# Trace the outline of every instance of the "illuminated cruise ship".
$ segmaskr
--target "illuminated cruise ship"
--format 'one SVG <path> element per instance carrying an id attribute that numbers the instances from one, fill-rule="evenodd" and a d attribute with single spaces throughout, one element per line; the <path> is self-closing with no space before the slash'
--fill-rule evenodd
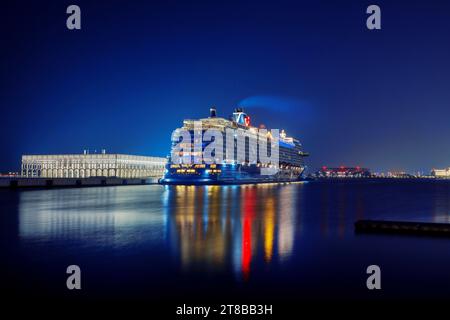
<path id="1" fill-rule="evenodd" d="M 287 136 L 283 130 L 274 136 L 271 130 L 267 130 L 262 126 L 258 128 L 251 125 L 250 116 L 241 108 L 237 108 L 229 119 L 218 117 L 215 108 L 210 108 L 210 117 L 197 120 L 184 120 L 182 127 L 175 130 L 172 136 L 172 149 L 163 178 L 159 181 L 163 184 L 233 184 L 254 183 L 285 182 L 300 181 L 305 168 L 304 159 L 308 154 L 302 151 L 302 145 L 298 140 Z M 222 134 L 222 143 L 215 144 L 216 150 L 223 150 L 223 157 L 216 151 L 209 153 L 212 143 L 217 141 L 217 137 L 207 139 L 206 135 L 212 130 Z M 183 135 L 179 132 L 188 133 L 188 138 L 182 139 Z"/>

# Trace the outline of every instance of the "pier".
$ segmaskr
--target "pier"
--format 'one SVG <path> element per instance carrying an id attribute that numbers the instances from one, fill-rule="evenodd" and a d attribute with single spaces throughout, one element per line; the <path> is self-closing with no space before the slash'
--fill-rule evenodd
<path id="1" fill-rule="evenodd" d="M 422 222 L 400 221 L 369 220 L 359 220 L 355 222 L 355 232 L 360 233 L 387 234 L 404 234 L 417 235 L 450 237 L 450 223 L 434 223 Z"/>
<path id="2" fill-rule="evenodd" d="M 37 178 L 17 177 L 0 177 L 0 189 L 7 188 L 15 189 L 16 188 L 52 188 L 75 187 L 111 186 L 124 185 L 133 185 L 158 184 L 158 178 L 148 177 L 150 178 L 130 178 L 108 177 L 71 178 L 43 178 L 35 177 Z"/>

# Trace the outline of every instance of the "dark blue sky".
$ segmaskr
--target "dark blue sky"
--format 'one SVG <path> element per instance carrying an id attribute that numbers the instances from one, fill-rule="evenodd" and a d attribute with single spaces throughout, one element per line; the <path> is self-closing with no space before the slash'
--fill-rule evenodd
<path id="1" fill-rule="evenodd" d="M 263 123 L 268 127 L 285 129 L 302 141 L 305 149 L 311 153 L 308 163 L 311 169 L 324 165 L 362 165 L 378 170 L 402 169 L 427 171 L 433 167 L 450 166 L 450 1 L 272 1 L 105 1 L 15 1 L 1 8 L 1 68 L 0 89 L 1 125 L 0 129 L 1 171 L 19 168 L 20 154 L 59 153 L 80 153 L 84 148 L 97 149 L 105 148 L 110 152 L 165 156 L 169 151 L 171 131 L 185 119 L 207 116 L 211 104 L 217 106 L 219 115 L 228 116 L 238 104 L 246 106 L 254 124 Z M 370 31 L 366 28 L 366 7 L 375 2 L 382 9 L 382 30 Z M 79 32 L 66 29 L 66 6 L 78 3 L 82 12 L 82 28 Z"/>

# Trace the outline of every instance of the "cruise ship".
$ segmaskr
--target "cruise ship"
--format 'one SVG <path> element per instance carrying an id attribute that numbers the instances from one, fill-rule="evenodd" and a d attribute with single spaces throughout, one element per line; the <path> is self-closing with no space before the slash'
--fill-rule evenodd
<path id="1" fill-rule="evenodd" d="M 160 181 L 161 184 L 191 185 L 204 184 L 244 184 L 300 181 L 305 168 L 304 159 L 308 154 L 302 151 L 302 146 L 298 139 L 287 136 L 283 129 L 275 138 L 271 131 L 262 126 L 256 127 L 252 126 L 249 115 L 241 108 L 236 108 L 229 118 L 218 117 L 216 109 L 211 107 L 209 117 L 196 120 L 184 120 L 182 128 L 175 129 L 174 133 L 181 132 L 189 133 L 189 139 L 181 142 L 180 136 L 176 134 L 172 135 L 172 148 L 163 177 Z M 223 135 L 223 157 L 215 157 L 215 152 L 211 153 L 212 159 L 205 156 L 207 146 L 218 138 L 216 138 L 204 143 L 205 132 L 211 128 Z M 271 157 L 273 152 L 278 154 L 276 161 L 268 161 L 259 154 L 267 147 L 266 154 Z M 201 161 L 193 159 L 202 153 Z M 237 141 L 242 135 L 246 136 L 241 142 Z M 250 138 L 257 145 L 250 145 Z M 201 138 L 200 145 L 194 145 Z M 227 153 L 231 149 L 231 154 Z"/>

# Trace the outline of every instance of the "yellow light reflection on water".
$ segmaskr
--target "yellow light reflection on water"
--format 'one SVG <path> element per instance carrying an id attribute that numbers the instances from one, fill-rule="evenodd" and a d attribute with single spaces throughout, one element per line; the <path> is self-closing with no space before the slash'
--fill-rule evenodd
<path id="1" fill-rule="evenodd" d="M 272 196 L 267 199 L 265 206 L 264 223 L 264 248 L 265 258 L 266 262 L 270 262 L 272 258 L 273 252 L 274 231 L 275 229 L 275 202 Z"/>

